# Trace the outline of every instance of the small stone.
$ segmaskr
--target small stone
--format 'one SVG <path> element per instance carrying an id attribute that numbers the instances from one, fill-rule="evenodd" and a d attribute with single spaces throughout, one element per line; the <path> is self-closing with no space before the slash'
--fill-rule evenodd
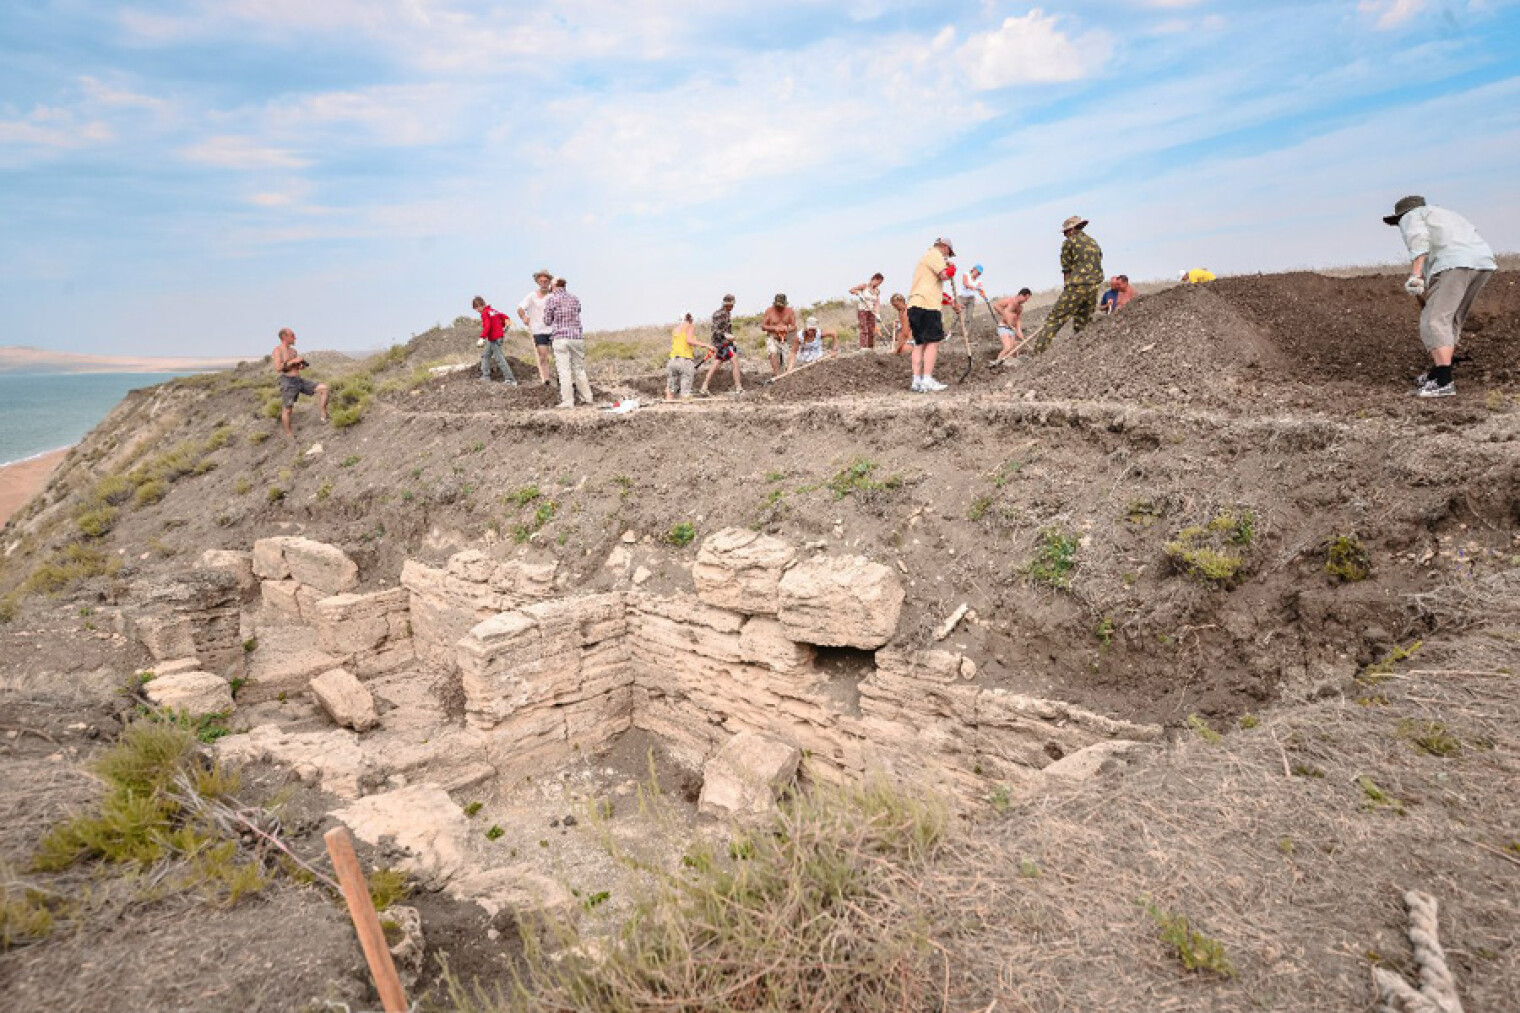
<path id="1" fill-rule="evenodd" d="M 568 815 L 563 818 L 562 824 L 566 827 L 573 827 L 577 825 L 578 821 L 573 815 Z"/>
<path id="2" fill-rule="evenodd" d="M 557 828 L 560 826 L 560 822 L 559 818 L 552 818 L 549 822 L 549 826 L 552 828 Z"/>

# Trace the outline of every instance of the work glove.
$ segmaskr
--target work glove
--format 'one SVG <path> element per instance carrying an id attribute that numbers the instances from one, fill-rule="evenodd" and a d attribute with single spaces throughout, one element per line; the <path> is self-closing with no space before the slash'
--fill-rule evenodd
<path id="1" fill-rule="evenodd" d="M 477 339 L 477 348 L 484 348 L 487 342 L 485 338 Z"/>
<path id="2" fill-rule="evenodd" d="M 1423 295 L 1426 290 L 1426 285 L 1424 279 L 1417 275 L 1412 275 L 1406 281 L 1404 287 L 1406 292 L 1413 296 L 1417 297 Z"/>
<path id="3" fill-rule="evenodd" d="M 953 263 L 948 263 L 945 269 L 946 278 L 951 278 L 955 277 L 956 271 L 956 265 Z"/>

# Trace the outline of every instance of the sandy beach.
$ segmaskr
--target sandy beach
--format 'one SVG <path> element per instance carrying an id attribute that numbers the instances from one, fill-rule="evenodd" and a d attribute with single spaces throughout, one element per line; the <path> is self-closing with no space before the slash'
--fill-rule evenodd
<path id="1" fill-rule="evenodd" d="M 35 494 L 42 489 L 51 474 L 68 452 L 66 448 L 0 467 L 0 524 L 3 524 Z"/>

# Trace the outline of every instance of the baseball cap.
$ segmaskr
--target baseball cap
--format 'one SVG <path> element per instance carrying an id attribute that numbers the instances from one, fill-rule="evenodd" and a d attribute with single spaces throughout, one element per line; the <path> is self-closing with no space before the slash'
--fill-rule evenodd
<path id="1" fill-rule="evenodd" d="M 783 293 L 777 293 L 775 296 L 773 301 L 774 305 L 784 307 L 788 305 L 787 296 Z"/>
<path id="2" fill-rule="evenodd" d="M 819 326 L 817 316 L 808 316 L 805 321 L 805 327 L 809 329 L 815 329 Z"/>
<path id="3" fill-rule="evenodd" d="M 952 241 L 946 237 L 936 238 L 934 245 L 942 245 L 946 247 L 949 256 L 956 256 Z"/>

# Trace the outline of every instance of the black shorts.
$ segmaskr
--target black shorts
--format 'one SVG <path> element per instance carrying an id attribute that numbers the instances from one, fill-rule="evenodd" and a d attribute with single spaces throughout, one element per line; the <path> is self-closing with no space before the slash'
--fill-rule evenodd
<path id="1" fill-rule="evenodd" d="M 917 307 L 908 307 L 908 317 L 914 343 L 920 346 L 941 342 L 945 339 L 942 315 L 940 309 L 928 309 Z"/>
<path id="2" fill-rule="evenodd" d="M 552 347 L 553 341 L 553 337 L 552 333 L 535 333 L 533 336 L 533 341 L 536 346 Z"/>
<path id="3" fill-rule="evenodd" d="M 732 342 L 720 342 L 715 343 L 714 352 L 716 360 L 721 363 L 726 363 L 734 359 L 737 352 L 737 348 Z"/>

